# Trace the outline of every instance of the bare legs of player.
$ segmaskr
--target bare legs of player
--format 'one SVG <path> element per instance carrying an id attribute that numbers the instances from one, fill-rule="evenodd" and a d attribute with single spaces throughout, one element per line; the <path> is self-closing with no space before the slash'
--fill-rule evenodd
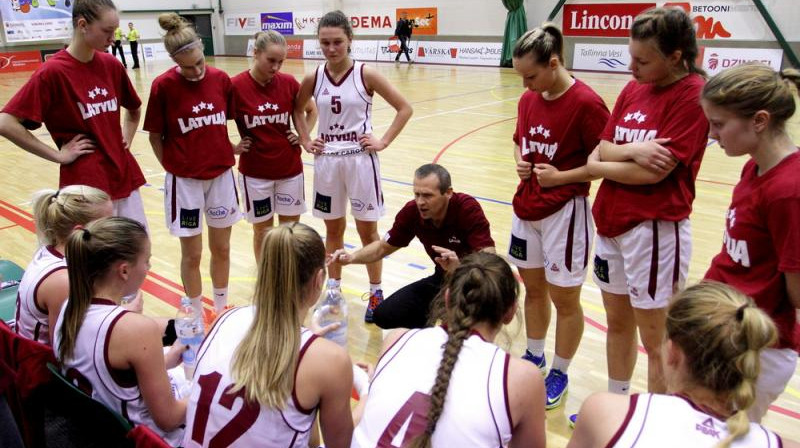
<path id="1" fill-rule="evenodd" d="M 544 268 L 529 269 L 517 268 L 525 286 L 525 315 L 526 331 L 528 339 L 545 339 L 550 322 L 551 312 L 551 301 L 555 307 L 557 315 L 556 331 L 555 354 L 564 359 L 573 359 L 581 340 L 584 328 L 583 313 L 580 303 L 581 286 L 571 287 L 561 287 L 547 283 Z"/>
<path id="2" fill-rule="evenodd" d="M 663 369 L 661 349 L 665 332 L 666 308 L 650 309 L 635 309 L 631 305 L 629 296 L 609 293 L 603 290 L 602 294 L 607 317 L 608 329 L 606 349 L 607 355 L 608 374 L 610 379 L 620 381 L 630 381 L 635 367 L 637 354 L 637 341 L 636 334 L 637 328 L 648 357 L 648 391 L 654 393 L 666 393 L 666 387 L 663 375 Z"/>
<path id="3" fill-rule="evenodd" d="M 202 234 L 190 237 L 181 237 L 181 277 L 186 295 L 191 298 L 202 296 L 202 278 L 200 272 L 200 264 L 202 257 Z M 230 268 L 230 245 L 231 227 L 221 228 L 208 227 L 209 247 L 211 253 L 210 266 L 210 274 L 214 288 L 227 288 Z"/>
<path id="4" fill-rule="evenodd" d="M 326 230 L 326 252 L 330 254 L 337 250 L 344 247 L 344 243 L 343 239 L 346 226 L 346 218 L 342 217 L 337 219 L 325 220 Z M 360 237 L 363 247 L 379 239 L 377 228 L 377 222 L 369 221 L 356 220 L 356 227 Z M 382 268 L 382 260 L 367 264 L 367 270 L 370 283 L 377 284 L 381 282 Z M 341 265 L 335 263 L 328 266 L 328 276 L 332 279 L 341 279 Z"/>
<path id="5" fill-rule="evenodd" d="M 274 214 L 273 217 L 263 222 L 253 223 L 253 229 L 254 233 L 253 238 L 253 246 L 255 257 L 258 264 L 261 260 L 261 247 L 264 239 L 268 231 L 272 229 L 274 225 Z M 299 222 L 300 218 L 300 215 L 279 215 L 278 220 L 279 224 L 283 224 L 293 222 Z"/>

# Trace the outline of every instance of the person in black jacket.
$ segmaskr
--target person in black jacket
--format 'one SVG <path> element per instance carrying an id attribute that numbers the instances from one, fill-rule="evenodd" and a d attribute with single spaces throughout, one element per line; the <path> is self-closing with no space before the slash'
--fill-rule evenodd
<path id="1" fill-rule="evenodd" d="M 410 64 L 412 62 L 409 55 L 409 49 L 407 45 L 411 37 L 413 28 L 413 21 L 408 19 L 406 13 L 403 13 L 402 17 L 398 19 L 395 31 L 395 35 L 399 38 L 401 46 L 400 50 L 395 58 L 395 62 L 399 61 L 401 54 L 405 54 L 407 60 Z"/>

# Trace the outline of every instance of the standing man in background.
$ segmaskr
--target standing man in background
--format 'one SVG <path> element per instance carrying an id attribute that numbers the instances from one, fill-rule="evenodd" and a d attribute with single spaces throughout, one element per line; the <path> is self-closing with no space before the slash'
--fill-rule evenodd
<path id="1" fill-rule="evenodd" d="M 122 29 L 118 26 L 114 32 L 114 41 L 112 45 L 112 53 L 116 58 L 117 51 L 119 51 L 120 58 L 124 67 L 127 68 L 127 65 L 121 41 L 122 41 Z"/>
<path id="2" fill-rule="evenodd" d="M 409 54 L 409 49 L 407 45 L 411 37 L 412 33 L 413 22 L 407 18 L 407 13 L 403 13 L 400 19 L 398 19 L 395 32 L 401 43 L 401 47 L 394 61 L 398 62 L 401 54 L 405 54 L 407 61 L 411 64 L 411 60 Z"/>
<path id="3" fill-rule="evenodd" d="M 138 30 L 135 29 L 132 22 L 128 22 L 129 31 L 127 35 L 127 40 L 129 41 L 133 62 L 132 69 L 139 69 L 138 48 L 138 40 L 140 36 Z M 123 61 L 124 63 L 124 56 Z"/>

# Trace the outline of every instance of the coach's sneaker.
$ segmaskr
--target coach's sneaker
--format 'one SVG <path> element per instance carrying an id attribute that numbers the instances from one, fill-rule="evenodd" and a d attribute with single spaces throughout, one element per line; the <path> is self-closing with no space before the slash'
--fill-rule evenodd
<path id="1" fill-rule="evenodd" d="M 546 397 L 546 410 L 551 410 L 560 406 L 567 393 L 568 387 L 568 375 L 556 369 L 551 369 L 545 379 Z"/>
<path id="2" fill-rule="evenodd" d="M 377 289 L 374 293 L 370 293 L 369 296 L 364 318 L 365 323 L 373 323 L 373 314 L 375 309 L 382 303 L 384 299 L 383 294 L 381 289 Z"/>
<path id="3" fill-rule="evenodd" d="M 576 412 L 575 414 L 571 414 L 568 418 L 568 423 L 570 428 L 573 429 L 574 429 L 577 421 L 578 414 Z"/>
<path id="4" fill-rule="evenodd" d="M 546 375 L 546 359 L 544 355 L 540 357 L 533 355 L 533 353 L 526 349 L 526 351 L 522 358 L 523 359 L 528 361 L 532 363 L 538 367 L 543 377 Z"/>

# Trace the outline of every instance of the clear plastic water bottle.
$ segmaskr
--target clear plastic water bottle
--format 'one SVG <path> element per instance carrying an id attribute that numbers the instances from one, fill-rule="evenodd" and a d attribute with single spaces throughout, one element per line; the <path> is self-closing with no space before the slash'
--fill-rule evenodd
<path id="1" fill-rule="evenodd" d="M 204 323 L 201 315 L 192 305 L 190 297 L 182 297 L 180 306 L 175 319 L 175 330 L 180 344 L 182 344 L 188 347 L 182 354 L 183 365 L 187 379 L 191 380 L 196 364 L 196 358 L 199 347 L 203 340 L 204 334 Z"/>
<path id="2" fill-rule="evenodd" d="M 340 290 L 336 285 L 336 281 L 329 279 L 317 312 L 319 312 L 321 316 L 318 324 L 322 327 L 335 323 L 340 323 L 340 327 L 327 333 L 324 337 L 346 348 L 347 346 L 347 327 L 348 323 L 347 314 L 347 303 Z"/>

